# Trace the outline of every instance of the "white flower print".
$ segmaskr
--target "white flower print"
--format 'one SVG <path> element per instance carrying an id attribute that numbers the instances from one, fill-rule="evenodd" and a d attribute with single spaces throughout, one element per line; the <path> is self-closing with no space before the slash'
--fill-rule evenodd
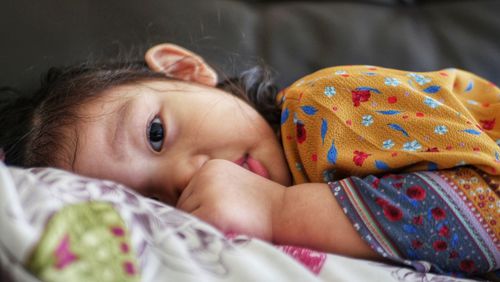
<path id="1" fill-rule="evenodd" d="M 371 115 L 366 115 L 362 117 L 362 121 L 361 123 L 365 126 L 369 126 L 374 123 L 373 119 L 373 116 Z"/>
<path id="2" fill-rule="evenodd" d="M 324 94 L 329 97 L 334 96 L 336 94 L 336 90 L 334 86 L 326 86 L 324 90 Z"/>
<path id="3" fill-rule="evenodd" d="M 436 134 L 443 135 L 447 133 L 448 131 L 447 127 L 444 125 L 440 125 L 435 127 L 434 131 Z"/>
<path id="4" fill-rule="evenodd" d="M 392 141 L 394 140 L 389 139 L 387 141 L 386 139 L 383 143 L 383 147 L 386 149 L 390 149 L 396 144 Z"/>
<path id="5" fill-rule="evenodd" d="M 422 75 L 414 73 L 411 73 L 407 75 L 409 76 L 415 80 L 419 85 L 424 85 L 430 82 L 432 80 L 429 78 L 425 77 Z"/>
<path id="6" fill-rule="evenodd" d="M 389 77 L 385 78 L 385 79 L 384 83 L 389 86 L 395 86 L 393 87 L 400 85 L 401 82 L 398 79 L 394 78 Z"/>
<path id="7" fill-rule="evenodd" d="M 434 109 L 440 106 L 441 104 L 441 103 L 429 97 L 426 97 L 424 101 L 424 105 L 425 104 L 430 107 Z"/>
<path id="8" fill-rule="evenodd" d="M 408 151 L 416 151 L 422 148 L 421 144 L 416 140 L 410 142 L 406 142 L 403 146 L 403 150 Z"/>

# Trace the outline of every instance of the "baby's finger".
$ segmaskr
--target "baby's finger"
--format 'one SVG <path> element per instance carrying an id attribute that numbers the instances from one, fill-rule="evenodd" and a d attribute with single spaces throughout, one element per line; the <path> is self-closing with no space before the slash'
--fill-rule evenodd
<path id="1" fill-rule="evenodd" d="M 200 204 L 198 198 L 195 194 L 194 196 L 193 190 L 189 184 L 184 190 L 181 195 L 177 203 L 176 208 L 190 213 L 199 208 Z"/>

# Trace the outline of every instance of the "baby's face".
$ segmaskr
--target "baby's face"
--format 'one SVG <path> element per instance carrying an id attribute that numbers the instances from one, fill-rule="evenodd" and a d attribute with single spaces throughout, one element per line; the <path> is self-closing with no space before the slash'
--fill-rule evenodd
<path id="1" fill-rule="evenodd" d="M 80 113 L 84 118 L 76 129 L 77 141 L 73 169 L 78 173 L 89 176 L 113 180 L 124 184 L 147 196 L 155 197 L 167 203 L 174 204 L 193 176 L 206 161 L 213 159 L 222 159 L 232 161 L 262 176 L 285 185 L 290 185 L 290 176 L 280 143 L 269 125 L 252 107 L 231 95 L 220 90 L 196 84 L 174 81 L 148 81 L 138 85 L 122 86 L 109 90 L 99 99 L 83 107 Z"/>

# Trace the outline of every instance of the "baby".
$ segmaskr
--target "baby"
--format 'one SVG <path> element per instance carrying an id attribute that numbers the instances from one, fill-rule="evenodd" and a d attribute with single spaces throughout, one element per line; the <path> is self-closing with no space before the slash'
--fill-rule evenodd
<path id="1" fill-rule="evenodd" d="M 421 270 L 432 267 L 435 272 L 471 275 L 496 270 L 500 266 L 499 243 L 500 238 L 498 183 L 500 171 L 499 128 L 495 123 L 500 111 L 498 102 L 500 89 L 471 73 L 452 69 L 429 73 L 414 73 L 367 66 L 352 66 L 328 68 L 305 77 L 279 93 L 269 83 L 265 74 L 255 69 L 243 74 L 240 80 L 217 86 L 217 73 L 197 55 L 176 45 L 162 44 L 149 49 L 145 57 L 147 67 L 137 64 L 85 65 L 49 73 L 46 82 L 32 100 L 19 102 L 1 113 L 2 125 L 17 124 L 3 129 L 0 146 L 4 147 L 7 163 L 28 166 L 55 166 L 88 176 L 118 181 L 145 195 L 177 207 L 213 224 L 224 232 L 243 233 L 279 244 L 297 245 L 353 257 L 407 263 Z M 24 116 L 24 122 L 12 122 L 19 116 Z"/>

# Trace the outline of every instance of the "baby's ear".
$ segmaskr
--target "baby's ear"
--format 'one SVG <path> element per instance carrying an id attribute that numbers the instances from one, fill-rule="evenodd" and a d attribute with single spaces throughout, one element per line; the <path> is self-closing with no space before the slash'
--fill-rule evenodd
<path id="1" fill-rule="evenodd" d="M 165 75 L 187 81 L 195 82 L 210 86 L 215 86 L 217 83 L 217 74 L 200 56 L 188 50 L 173 44 L 165 44 L 167 43 L 157 45 L 149 49 L 144 56 L 147 64 L 152 70 L 165 73 Z"/>

